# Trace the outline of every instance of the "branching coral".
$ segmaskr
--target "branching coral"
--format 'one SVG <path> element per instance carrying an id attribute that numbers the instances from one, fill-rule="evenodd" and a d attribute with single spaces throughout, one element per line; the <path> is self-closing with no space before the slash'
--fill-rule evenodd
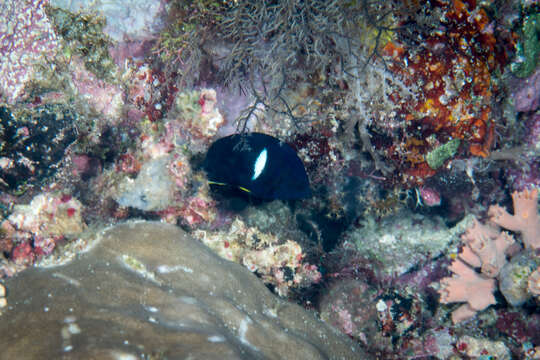
<path id="1" fill-rule="evenodd" d="M 523 277 L 529 280 L 523 283 L 528 285 L 530 294 L 536 294 L 538 286 L 538 270 L 530 271 L 527 266 L 518 267 L 524 269 L 524 273 L 520 276 L 515 277 L 511 269 L 517 265 L 512 263 L 507 267 L 507 252 L 514 243 L 513 237 L 505 232 L 501 232 L 497 225 L 507 229 L 521 233 L 523 242 L 527 249 L 539 249 L 540 223 L 537 210 L 538 190 L 526 191 L 513 193 L 514 215 L 510 214 L 499 205 L 490 206 L 489 213 L 494 224 L 483 225 L 477 221 L 463 234 L 462 239 L 464 245 L 463 250 L 449 268 L 454 275 L 441 280 L 440 298 L 441 303 L 466 302 L 462 306 L 452 312 L 452 321 L 457 323 L 472 317 L 476 312 L 484 309 L 496 302 L 493 293 L 496 289 L 496 277 L 501 283 L 501 290 L 510 303 L 518 304 L 522 302 L 515 294 L 515 290 L 511 289 L 515 283 Z M 523 299 L 531 295 L 523 294 Z M 480 272 L 476 272 L 475 268 L 480 268 Z"/>
<path id="2" fill-rule="evenodd" d="M 458 259 L 452 263 L 449 269 L 455 274 L 451 277 L 448 277 L 441 280 L 442 290 L 440 290 L 441 297 L 440 301 L 445 304 L 456 302 L 465 302 L 466 304 L 462 305 L 452 313 L 452 322 L 457 323 L 473 316 L 479 311 L 484 309 L 491 305 L 496 303 L 493 293 L 496 287 L 496 283 L 494 279 L 486 277 L 478 273 L 462 261 Z"/>
<path id="3" fill-rule="evenodd" d="M 465 245 L 459 257 L 468 264 L 474 267 L 481 267 L 481 273 L 491 278 L 496 277 L 506 262 L 506 257 L 505 252 L 514 242 L 513 237 L 505 232 L 500 232 L 497 228 L 487 225 L 483 225 L 476 220 L 471 227 L 462 235 L 462 240 Z"/>
<path id="4" fill-rule="evenodd" d="M 537 210 L 538 190 L 533 190 L 525 190 L 521 192 L 514 192 L 512 195 L 514 215 L 509 214 L 505 209 L 497 205 L 490 206 L 489 213 L 491 221 L 504 228 L 521 233 L 525 247 L 533 249 L 540 249 L 540 217 Z"/>

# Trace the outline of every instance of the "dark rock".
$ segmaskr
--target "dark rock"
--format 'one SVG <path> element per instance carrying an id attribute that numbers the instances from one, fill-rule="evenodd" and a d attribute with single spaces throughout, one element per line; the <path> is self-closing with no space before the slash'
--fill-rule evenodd
<path id="1" fill-rule="evenodd" d="M 29 108 L 22 106 L 0 106 L 0 190 L 12 193 L 23 193 L 28 186 L 38 184 L 54 174 L 64 156 L 66 148 L 76 140 L 76 131 L 74 125 L 76 115 L 64 106 L 55 104 L 51 104 Z"/>

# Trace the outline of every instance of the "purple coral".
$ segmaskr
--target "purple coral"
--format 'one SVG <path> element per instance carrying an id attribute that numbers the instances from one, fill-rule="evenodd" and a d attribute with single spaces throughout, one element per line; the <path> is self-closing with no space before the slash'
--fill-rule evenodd
<path id="1" fill-rule="evenodd" d="M 525 151 L 521 155 L 526 166 L 515 167 L 510 167 L 507 169 L 507 173 L 514 190 L 520 191 L 532 186 L 540 187 L 540 161 L 538 155 L 537 155 L 540 150 L 540 114 L 536 113 L 529 118 L 526 123 L 527 132 L 522 142 L 526 145 Z"/>
<path id="2" fill-rule="evenodd" d="M 522 79 L 516 86 L 518 90 L 513 94 L 514 102 L 516 110 L 520 112 L 525 112 L 537 110 L 540 105 L 540 66 L 532 75 L 525 79 Z"/>

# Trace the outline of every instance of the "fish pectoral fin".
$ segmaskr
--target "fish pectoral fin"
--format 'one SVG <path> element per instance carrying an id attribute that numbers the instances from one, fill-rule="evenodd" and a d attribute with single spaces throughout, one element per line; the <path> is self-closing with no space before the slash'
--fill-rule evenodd
<path id="1" fill-rule="evenodd" d="M 208 183 L 211 185 L 219 185 L 223 186 L 227 185 L 225 183 L 217 182 L 209 180 L 208 179 Z"/>
<path id="2" fill-rule="evenodd" d="M 252 192 L 248 189 L 240 186 L 238 188 L 243 191 L 248 193 Z"/>

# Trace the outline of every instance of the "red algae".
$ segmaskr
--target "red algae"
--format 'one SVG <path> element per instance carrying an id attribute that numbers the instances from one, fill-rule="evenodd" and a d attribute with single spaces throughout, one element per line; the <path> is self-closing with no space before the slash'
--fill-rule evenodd
<path id="1" fill-rule="evenodd" d="M 484 9 L 476 5 L 476 1 L 464 1 L 456 0 L 449 3 L 429 2 L 430 9 L 442 11 L 441 27 L 422 34 L 421 44 L 413 47 L 399 41 L 387 42 L 382 51 L 383 55 L 390 60 L 390 69 L 401 76 L 406 84 L 416 84 L 420 86 L 415 103 L 402 105 L 401 116 L 407 123 L 407 133 L 401 143 L 394 143 L 387 153 L 399 164 L 401 169 L 421 183 L 423 179 L 437 173 L 427 166 L 424 157 L 430 151 L 452 139 L 463 139 L 461 150 L 466 155 L 487 157 L 493 145 L 494 139 L 493 105 L 494 96 L 500 92 L 496 72 L 508 63 L 507 51 L 514 46 L 512 41 L 494 32 L 492 21 Z"/>

